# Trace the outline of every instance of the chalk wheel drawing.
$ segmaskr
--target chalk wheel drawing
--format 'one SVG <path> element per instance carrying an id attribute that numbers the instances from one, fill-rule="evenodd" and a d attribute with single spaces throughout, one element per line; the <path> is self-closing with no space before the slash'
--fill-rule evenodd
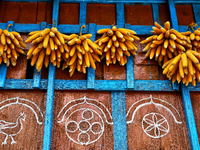
<path id="1" fill-rule="evenodd" d="M 163 115 L 156 113 L 148 113 L 150 114 L 146 114 L 143 118 L 142 123 L 142 127 L 145 133 L 149 136 L 153 138 L 160 138 L 166 135 L 169 131 L 169 125 L 166 119 Z"/>
<path id="2" fill-rule="evenodd" d="M 66 135 L 67 135 L 69 139 L 78 144 L 85 145 L 87 145 L 96 142 L 102 135 L 104 131 L 104 122 L 101 116 L 95 111 L 91 109 L 87 108 L 81 108 L 83 109 L 78 109 L 74 111 L 70 114 L 66 120 L 65 125 Z M 81 113 L 81 120 L 73 120 L 73 116 L 75 116 L 80 115 Z M 99 121 L 96 121 L 97 120 Z"/>

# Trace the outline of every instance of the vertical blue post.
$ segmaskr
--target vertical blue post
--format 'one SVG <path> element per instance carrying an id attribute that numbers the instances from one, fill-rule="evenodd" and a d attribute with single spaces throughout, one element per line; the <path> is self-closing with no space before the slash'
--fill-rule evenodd
<path id="1" fill-rule="evenodd" d="M 7 72 L 7 68 L 6 64 L 2 62 L 2 64 L 0 66 L 0 88 L 4 88 L 5 86 L 6 76 Z M 13 29 L 14 25 L 14 21 L 8 21 L 7 23 L 7 27 L 10 23 L 11 24 L 13 25 L 9 27 L 8 31 L 11 32 Z"/>
<path id="2" fill-rule="evenodd" d="M 134 67 L 133 60 L 133 56 L 132 53 L 130 57 L 127 57 L 126 71 L 126 75 L 127 87 L 129 89 L 134 89 Z M 125 24 L 125 28 L 131 29 L 131 25 L 129 24 Z"/>
<path id="3" fill-rule="evenodd" d="M 87 69 L 87 88 L 90 89 L 94 89 L 95 81 L 95 70 L 91 67 Z M 95 41 L 96 37 L 96 24 L 92 23 L 90 23 L 89 26 L 89 33 L 93 34 L 92 35 L 92 36 L 91 40 L 94 41 Z"/>
<path id="4" fill-rule="evenodd" d="M 127 150 L 127 136 L 126 111 L 126 107 L 125 92 L 123 91 L 119 91 L 115 92 L 113 91 L 111 92 L 112 104 L 112 109 L 113 123 L 113 127 L 114 145 L 114 149 L 117 150 Z M 117 20 L 117 25 L 121 25 L 125 26 L 124 3 L 120 4 L 117 3 L 116 6 Z M 128 77 L 127 81 L 127 87 L 131 88 L 133 87 L 134 89 L 134 82 L 133 82 L 131 81 L 133 78 L 133 81 L 134 81 L 133 74 L 134 74 L 134 69 L 131 74 L 130 74 L 129 75 L 127 73 L 130 73 L 131 72 L 127 71 L 128 69 L 126 69 L 126 73 Z M 131 60 L 131 57 L 130 59 L 128 58 L 126 67 L 127 66 L 128 66 Z M 127 23 L 127 27 L 130 28 L 130 27 Z M 129 68 L 129 69 L 133 69 L 133 68 Z M 129 77 L 130 75 L 130 79 Z"/>
<path id="5" fill-rule="evenodd" d="M 80 6 L 79 19 L 79 24 L 84 25 L 86 25 L 86 13 L 87 7 L 87 3 L 83 2 L 80 2 Z"/>
<path id="6" fill-rule="evenodd" d="M 40 83 L 42 70 L 41 68 L 40 72 L 37 71 L 36 66 L 35 64 L 35 67 L 33 79 L 33 88 L 40 88 Z M 47 24 L 46 22 L 41 22 L 41 28 L 40 26 L 41 30 L 44 30 L 46 28 Z"/>
<path id="7" fill-rule="evenodd" d="M 124 9 L 124 4 L 122 3 L 118 3 L 120 4 L 116 4 L 116 8 L 117 18 L 117 25 L 124 25 L 125 23 Z"/>
<path id="8" fill-rule="evenodd" d="M 50 150 L 51 146 L 52 133 L 53 121 L 53 116 L 54 98 L 54 93 L 55 75 L 55 68 L 52 63 L 50 63 L 49 68 L 48 81 L 47 92 L 46 109 L 45 119 L 44 132 L 43 149 L 44 150 Z M 58 27 L 58 23 L 59 5 L 59 0 L 54 0 L 53 3 L 53 9 L 52 22 L 54 19 L 55 23 L 55 27 L 57 28 Z"/>
<path id="9" fill-rule="evenodd" d="M 192 4 L 193 8 L 193 13 L 194 11 L 193 15 L 194 14 L 195 21 L 198 25 L 199 27 L 200 23 L 200 12 L 199 14 L 200 10 L 200 4 Z"/>
<path id="10" fill-rule="evenodd" d="M 190 100 L 190 95 L 188 87 L 183 84 L 181 84 L 182 90 L 182 94 L 183 104 L 185 115 L 187 126 L 189 141 L 192 149 L 194 150 L 198 150 L 200 149 L 198 137 L 195 121 L 192 107 L 191 98 Z"/>
<path id="11" fill-rule="evenodd" d="M 112 108 L 113 126 L 114 144 L 114 150 L 127 150 L 127 135 L 126 118 L 126 105 L 125 96 L 125 92 L 111 92 L 112 104 Z"/>
<path id="12" fill-rule="evenodd" d="M 170 13 L 172 28 L 173 28 L 178 31 L 179 30 L 177 17 L 176 12 L 175 5 L 173 0 L 168 0 L 168 2 Z M 172 82 L 172 86 L 173 90 L 179 90 L 179 85 L 177 81 L 173 83 Z"/>

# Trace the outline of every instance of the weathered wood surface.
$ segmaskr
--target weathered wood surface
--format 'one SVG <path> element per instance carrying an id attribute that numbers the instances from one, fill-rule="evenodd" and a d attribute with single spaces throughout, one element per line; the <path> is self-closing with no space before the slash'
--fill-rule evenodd
<path id="1" fill-rule="evenodd" d="M 92 105 L 86 104 L 79 105 L 74 107 L 67 112 L 64 122 L 60 123 L 56 122 L 62 119 L 60 118 L 62 117 L 57 118 L 58 115 L 61 110 L 66 104 L 75 99 L 83 98 L 85 96 L 91 99 L 95 99 L 101 102 L 109 111 L 112 115 L 111 102 L 111 93 L 109 92 L 95 92 L 69 91 L 71 92 L 65 91 L 56 91 L 55 93 L 54 110 L 54 120 L 53 129 L 52 140 L 52 144 L 51 148 L 54 149 L 59 149 L 71 150 L 69 149 L 78 150 L 84 150 L 93 149 L 98 150 L 102 149 L 109 150 L 113 149 L 113 125 L 107 124 L 104 117 L 102 112 L 96 107 Z M 104 122 L 104 131 L 102 136 L 95 142 L 91 144 L 84 146 L 86 145 L 77 144 L 71 140 L 70 140 L 66 134 L 65 126 L 67 122 L 67 116 L 68 116 L 75 111 L 79 109 L 85 109 L 83 108 L 88 108 L 93 110 L 97 112 L 102 118 Z M 75 113 L 70 117 L 68 121 L 73 120 L 79 123 L 81 128 L 83 128 L 85 124 L 80 124 L 80 121 L 83 120 L 81 112 L 81 110 L 79 110 L 77 114 Z M 78 134 L 81 132 L 78 130 L 72 134 L 69 134 L 71 138 L 75 139 L 77 142 Z M 97 122 L 101 122 L 97 116 L 92 119 L 88 121 L 92 124 L 95 120 Z M 95 139 L 96 137 L 94 134 L 93 135 L 89 129 L 88 133 L 90 136 L 91 141 Z M 68 108 L 75 105 L 75 104 L 79 104 L 76 102 L 69 104 Z M 88 139 L 83 137 L 79 139 L 83 142 Z M 106 115 L 108 118 L 108 113 L 106 113 L 105 109 L 102 109 L 103 111 Z M 98 107 L 102 108 L 100 105 L 95 102 L 96 103 Z M 67 108 L 66 110 L 65 108 L 63 112 L 66 112 Z M 86 125 L 85 125 L 86 128 L 88 126 Z M 62 115 L 65 113 L 61 113 Z"/>
<path id="2" fill-rule="evenodd" d="M 141 108 L 137 107 L 132 107 L 136 109 L 132 109 L 135 110 L 138 108 L 138 111 L 136 111 L 135 116 L 132 123 L 131 123 L 127 125 L 128 141 L 128 148 L 131 149 L 154 149 L 152 150 L 161 149 L 190 149 L 187 132 L 187 129 L 184 114 L 183 106 L 181 98 L 181 93 L 170 93 L 158 92 L 154 93 L 150 92 L 126 92 L 126 104 L 127 112 L 132 105 L 132 104 L 144 98 L 149 98 L 151 94 L 153 98 L 159 98 L 169 103 L 175 107 L 180 114 L 180 119 L 178 120 L 182 122 L 182 124 L 177 124 L 169 111 L 168 111 L 162 107 L 153 104 L 145 105 Z M 160 138 L 153 138 L 147 135 L 143 130 L 142 125 L 142 121 L 144 116 L 150 113 L 157 113 L 162 115 L 167 119 L 169 126 L 169 133 L 164 136 Z M 179 118 L 177 114 L 175 112 L 170 106 L 171 105 L 164 105 L 168 108 L 173 112 L 175 117 Z M 131 120 L 132 115 L 129 115 L 127 117 L 127 121 Z M 154 135 L 154 130 L 153 129 L 152 131 L 147 133 Z M 153 99 L 153 101 L 162 104 L 164 104 L 156 100 Z M 145 104 L 142 102 L 140 102 L 140 104 Z M 133 113 L 133 111 L 129 111 L 132 112 L 131 114 Z M 156 118 L 159 120 L 159 117 Z M 152 120 L 151 118 L 147 118 Z M 163 133 L 161 130 L 161 134 Z M 163 125 L 164 127 L 164 122 Z"/>
<path id="3" fill-rule="evenodd" d="M 200 101 L 200 93 L 198 92 L 190 92 L 192 105 L 193 109 L 194 116 L 197 129 L 199 140 L 200 138 L 200 119 L 199 115 Z"/>
<path id="4" fill-rule="evenodd" d="M 42 149 L 43 139 L 43 123 L 44 119 L 40 114 L 40 113 L 34 105 L 26 101 L 26 102 L 21 100 L 20 98 L 26 99 L 35 103 L 41 111 L 42 114 L 45 115 L 45 112 L 46 92 L 42 91 L 22 91 L 12 90 L 14 91 L 8 90 L 0 91 L 0 121 L 1 119 L 0 126 L 0 148 L 1 150 L 5 150 L 28 149 Z M 11 122 L 15 123 L 20 115 L 20 113 L 24 113 L 25 115 L 25 121 L 21 120 L 21 121 L 23 125 L 22 129 L 17 135 L 12 137 L 16 143 L 12 144 L 11 143 L 11 137 L 8 137 L 7 142 L 7 144 L 3 145 L 2 144 L 2 143 L 6 137 L 7 136 L 1 132 L 4 131 L 8 134 L 11 133 L 16 133 L 18 132 L 20 128 L 20 124 L 18 124 L 15 128 L 11 129 L 10 128 L 6 129 L 6 130 L 2 128 L 2 120 L 7 122 Z M 11 100 L 4 103 L 2 103 L 2 102 L 7 99 L 18 97 L 19 97 L 19 103 L 28 104 L 25 106 L 21 104 L 13 104 L 11 103 L 17 102 Z M 35 114 L 32 112 L 35 111 L 37 115 L 39 120 L 42 124 L 38 124 L 37 121 Z M 33 111 L 29 108 L 28 109 L 29 106 L 33 108 Z M 9 103 L 13 105 L 10 105 L 6 107 Z"/>
<path id="5" fill-rule="evenodd" d="M 193 10 L 191 5 L 175 5 L 176 9 L 177 17 L 179 26 L 180 25 L 188 25 L 193 22 L 195 22 L 194 16 L 193 14 Z"/>

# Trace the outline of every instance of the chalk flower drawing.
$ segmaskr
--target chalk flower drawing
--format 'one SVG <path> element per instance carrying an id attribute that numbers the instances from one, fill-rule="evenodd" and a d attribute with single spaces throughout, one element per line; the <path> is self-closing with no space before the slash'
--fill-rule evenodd
<path id="1" fill-rule="evenodd" d="M 147 114 L 143 117 L 142 124 L 143 129 L 145 133 L 149 136 L 153 138 L 159 138 L 165 136 L 169 131 L 169 125 L 165 117 L 160 114 L 156 113 L 150 113 L 148 114 Z"/>
<path id="2" fill-rule="evenodd" d="M 102 114 L 107 124 L 113 125 L 113 119 L 111 114 L 107 108 L 102 103 L 95 99 L 91 99 L 84 97 L 82 98 L 73 100 L 67 103 L 61 110 L 58 114 L 57 118 L 59 123 L 65 122 L 65 129 L 67 137 L 74 142 L 81 145 L 87 145 L 95 142 L 100 139 L 103 134 L 104 130 L 104 122 L 102 118 L 99 113 L 92 109 L 88 108 L 83 108 L 82 105 L 85 104 L 95 106 Z M 149 136 L 153 138 L 160 138 L 166 135 L 169 131 L 169 125 L 165 117 L 158 113 L 152 112 L 145 115 L 142 120 L 142 127 L 145 133 Z M 154 104 L 156 106 L 161 107 L 168 111 L 174 119 L 174 121 L 178 124 L 182 123 L 180 114 L 174 106 L 167 102 L 157 98 L 153 98 L 151 94 L 150 97 L 142 99 L 136 102 L 131 106 L 126 115 L 127 118 L 132 118 L 129 120 L 127 120 L 127 125 L 133 122 L 136 112 L 142 107 Z M 77 116 L 81 114 L 81 119 L 75 121 L 73 116 Z M 76 107 L 80 106 L 82 108 L 74 110 Z M 73 109 L 73 111 L 66 117 L 67 113 L 68 113 Z M 95 117 L 95 121 L 93 121 L 94 119 Z"/>
<path id="3" fill-rule="evenodd" d="M 7 140 L 9 136 L 10 137 L 12 141 L 11 140 L 11 144 L 17 143 L 16 142 L 13 138 L 13 136 L 15 136 L 21 132 L 23 128 L 23 122 L 21 121 L 25 121 L 26 115 L 24 113 L 20 113 L 19 117 L 17 118 L 16 122 L 7 122 L 3 120 L 0 120 L 0 133 L 6 135 L 4 142 L 2 142 L 2 145 L 7 144 Z M 39 107 L 33 102 L 29 100 L 17 97 L 13 98 L 12 98 L 2 101 L 0 104 L 0 110 L 2 110 L 4 108 L 8 107 L 12 105 L 22 105 L 29 108 L 35 115 L 36 119 L 38 124 L 42 124 L 42 121 L 43 115 Z"/>

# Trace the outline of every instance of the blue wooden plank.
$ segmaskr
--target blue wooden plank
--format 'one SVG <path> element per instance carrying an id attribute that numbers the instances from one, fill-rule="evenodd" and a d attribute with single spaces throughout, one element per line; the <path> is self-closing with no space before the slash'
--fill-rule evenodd
<path id="1" fill-rule="evenodd" d="M 172 28 L 175 28 L 173 29 L 178 30 L 179 29 L 178 26 L 178 22 L 176 12 L 175 5 L 173 0 L 168 0 L 169 9 L 170 13 L 171 21 Z"/>
<path id="2" fill-rule="evenodd" d="M 126 90 L 135 91 L 173 91 L 171 83 L 171 81 L 163 80 L 135 80 L 135 84 L 134 89 L 127 89 L 127 85 L 126 80 L 95 80 L 95 90 L 104 91 L 122 91 Z"/>
<path id="3" fill-rule="evenodd" d="M 177 17 L 176 12 L 175 5 L 173 0 L 168 0 L 168 2 L 170 13 L 172 28 L 174 28 L 175 30 L 179 30 Z M 179 86 L 178 82 L 174 82 L 173 84 L 172 82 L 172 86 L 174 90 L 179 90 Z"/>
<path id="4" fill-rule="evenodd" d="M 189 141 L 192 149 L 194 150 L 198 150 L 200 149 L 198 137 L 195 121 L 193 112 L 192 105 L 190 97 L 190 95 L 188 87 L 183 84 L 181 85 L 182 89 L 182 94 L 183 104 L 185 115 L 187 125 Z"/>
<path id="5" fill-rule="evenodd" d="M 7 67 L 5 63 L 3 61 L 2 64 L 0 66 L 0 88 L 5 86 L 6 77 L 7 71 Z M 7 27 L 6 28 L 2 28 L 3 30 L 7 28 L 9 24 L 13 24 L 9 27 L 8 31 L 11 32 L 13 29 L 14 25 L 14 21 L 8 21 L 7 23 Z"/>
<path id="6" fill-rule="evenodd" d="M 127 134 L 126 117 L 126 107 L 125 92 L 118 91 L 120 92 L 111 92 L 112 106 L 112 111 L 113 123 L 113 127 L 114 145 L 114 149 L 117 150 L 127 150 Z"/>
<path id="7" fill-rule="evenodd" d="M 0 88 L 5 86 L 6 76 L 7 71 L 7 67 L 5 63 L 2 62 L 1 66 L 0 64 Z"/>
<path id="8" fill-rule="evenodd" d="M 84 2 L 93 3 L 166 3 L 166 0 L 84 0 Z M 53 1 L 54 0 L 5 0 L 3 1 L 20 2 L 49 2 L 49 3 Z M 76 3 L 83 2 L 83 0 L 60 0 L 60 2 L 67 3 Z M 195 1 L 199 2 L 196 0 L 195 0 Z"/>
<path id="9" fill-rule="evenodd" d="M 127 85 L 127 89 L 133 89 L 134 87 L 134 67 L 133 60 L 133 56 L 132 53 L 130 57 L 127 57 L 126 72 L 126 77 Z M 131 29 L 131 28 L 130 24 L 125 24 L 125 28 L 130 29 Z"/>
<path id="10" fill-rule="evenodd" d="M 42 70 L 41 68 L 40 72 L 37 71 L 36 66 L 35 64 L 35 67 L 33 79 L 33 88 L 40 88 L 40 82 L 41 78 Z M 46 28 L 47 24 L 46 22 L 41 22 L 41 28 L 40 26 L 41 30 L 44 30 Z"/>
<path id="11" fill-rule="evenodd" d="M 7 79 L 5 83 L 5 87 L 4 88 L 0 88 L 1 89 L 20 89 L 25 90 L 25 89 L 29 90 L 33 89 L 32 84 L 33 86 L 33 79 Z M 46 90 L 47 88 L 47 79 L 42 79 L 41 82 L 40 89 L 42 90 Z"/>
<path id="12" fill-rule="evenodd" d="M 168 1 L 166 0 L 84 0 L 84 2 L 91 3 L 123 3 L 128 4 L 135 3 L 139 4 L 154 3 L 165 3 Z M 51 3 L 54 1 L 52 0 L 5 0 L 3 1 L 18 2 L 46 2 Z M 174 1 L 176 4 L 195 3 L 199 4 L 200 2 L 199 0 L 174 0 Z M 83 2 L 83 0 L 60 0 L 60 2 L 67 3 L 76 3 Z"/>
<path id="13" fill-rule="evenodd" d="M 159 8 L 158 4 L 152 4 L 152 8 L 153 18 L 154 22 L 156 22 L 160 24 L 161 24 L 161 20 L 159 14 Z"/>
<path id="14" fill-rule="evenodd" d="M 54 100 L 54 96 L 55 78 L 55 67 L 51 62 L 49 66 L 48 81 L 47 92 L 46 109 L 45 118 L 44 131 L 43 148 L 43 150 L 50 150 L 51 148 L 52 131 L 53 123 L 53 114 Z M 56 28 L 58 27 L 58 23 L 59 5 L 59 0 L 54 0 L 53 4 L 53 8 L 52 21 L 55 21 L 55 26 Z"/>
<path id="15" fill-rule="evenodd" d="M 165 80 L 135 80 L 135 88 L 133 89 L 128 89 L 126 80 L 95 80 L 95 86 L 94 90 L 99 91 L 173 91 L 171 83 L 171 81 Z M 55 82 L 55 90 L 87 90 L 87 80 L 60 80 L 56 79 Z M 7 79 L 4 88 L 0 88 L 1 89 L 33 89 L 32 84 L 33 86 L 33 79 Z M 41 82 L 40 89 L 44 90 L 47 89 L 47 79 L 41 79 Z M 191 91 L 196 91 L 196 89 L 192 86 L 188 86 Z M 200 85 L 198 82 L 196 88 L 198 89 L 197 91 L 200 91 Z"/>
<path id="16" fill-rule="evenodd" d="M 27 33 L 33 31 L 40 30 L 40 24 L 24 24 L 16 23 L 13 30 L 18 32 Z M 80 33 L 81 25 L 73 25 L 65 24 L 62 24 L 58 25 L 58 30 L 62 33 Z M 151 35 L 152 26 L 144 25 L 131 25 L 131 29 L 137 32 L 137 34 L 142 35 Z M 110 28 L 113 26 L 111 25 L 97 25 L 96 28 L 96 32 L 100 29 L 106 28 Z M 89 27 L 87 24 L 85 29 L 84 27 L 83 29 L 83 33 L 88 33 L 89 31 Z M 3 23 L 0 23 L 0 28 L 7 28 L 7 24 Z M 124 27 L 124 25 L 117 25 L 116 24 L 117 28 Z M 47 28 L 51 28 L 52 27 L 48 24 L 47 23 Z"/>
<path id="17" fill-rule="evenodd" d="M 193 12 L 194 15 L 195 21 L 199 26 L 200 24 L 200 4 L 192 4 L 194 14 Z"/>
<path id="18" fill-rule="evenodd" d="M 95 70 L 91 67 L 90 66 L 87 70 L 87 88 L 90 89 L 94 89 L 95 81 Z M 92 36 L 91 40 L 94 41 L 95 41 L 96 37 L 96 24 L 92 23 L 90 23 L 89 26 L 89 33 L 93 34 L 92 35 Z"/>
<path id="19" fill-rule="evenodd" d="M 79 20 L 79 24 L 84 25 L 86 25 L 86 15 L 87 3 L 83 2 L 81 2 L 80 5 Z"/>
<path id="20" fill-rule="evenodd" d="M 117 18 L 116 22 L 117 20 L 117 25 L 124 25 L 125 23 L 124 9 L 124 4 L 119 3 L 121 4 L 117 3 L 116 6 L 116 12 Z"/>
<path id="21" fill-rule="evenodd" d="M 196 82 L 196 86 L 194 86 L 190 83 L 188 86 L 189 91 L 200 91 L 200 83 L 198 82 Z"/>
<path id="22" fill-rule="evenodd" d="M 62 24 L 58 25 L 58 30 L 62 33 L 80 33 L 81 27 L 81 25 L 71 25 Z M 88 33 L 89 30 L 87 29 L 89 29 L 87 24 L 85 29 L 84 27 L 82 30 L 83 35 L 84 33 Z"/>

